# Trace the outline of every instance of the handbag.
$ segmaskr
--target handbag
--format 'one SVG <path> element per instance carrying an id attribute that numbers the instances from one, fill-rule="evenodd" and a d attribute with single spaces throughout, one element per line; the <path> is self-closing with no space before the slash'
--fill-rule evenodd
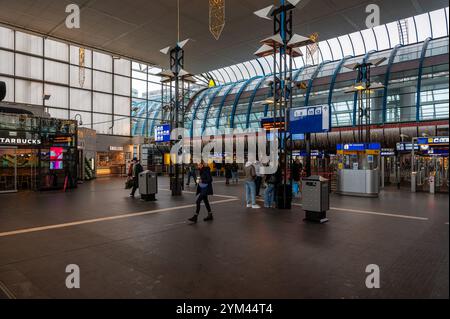
<path id="1" fill-rule="evenodd" d="M 125 185 L 125 189 L 131 189 L 133 187 L 134 183 L 133 179 L 130 179 L 130 178 L 126 181 Z"/>

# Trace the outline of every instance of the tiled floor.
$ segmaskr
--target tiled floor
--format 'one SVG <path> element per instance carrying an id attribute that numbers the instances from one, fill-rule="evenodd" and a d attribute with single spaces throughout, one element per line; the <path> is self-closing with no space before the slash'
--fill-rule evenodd
<path id="1" fill-rule="evenodd" d="M 72 193 L 23 193 L 0 196 L 0 281 L 16 298 L 449 298 L 449 199 L 447 194 L 434 195 L 386 189 L 378 199 L 331 196 L 333 210 L 329 213 L 330 223 L 323 225 L 303 223 L 304 213 L 298 205 L 291 212 L 268 209 L 253 210 L 243 207 L 243 185 L 226 186 L 220 178 L 215 185 L 215 193 L 221 195 L 211 198 L 216 219 L 213 223 L 202 223 L 192 226 L 185 222 L 193 213 L 194 193 L 185 193 L 182 197 L 172 198 L 167 190 L 168 180 L 161 178 L 157 203 L 130 199 L 121 179 L 102 179 L 82 185 Z M 77 264 L 81 271 L 81 289 L 70 290 L 65 287 L 66 276 L 65 269 L 68 264 Z M 366 267 L 371 264 L 379 265 L 381 272 L 381 289 L 371 290 L 366 287 Z"/>

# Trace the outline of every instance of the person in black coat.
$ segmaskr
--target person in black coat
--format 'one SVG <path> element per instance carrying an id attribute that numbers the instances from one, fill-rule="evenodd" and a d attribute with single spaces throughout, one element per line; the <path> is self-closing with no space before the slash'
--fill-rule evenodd
<path id="1" fill-rule="evenodd" d="M 226 163 L 225 166 L 225 171 L 226 185 L 229 185 L 230 183 L 230 179 L 232 179 L 232 165 L 228 163 Z"/>
<path id="2" fill-rule="evenodd" d="M 134 198 L 136 190 L 139 188 L 139 174 L 143 172 L 143 168 L 140 162 L 137 158 L 134 158 L 133 161 L 133 176 L 132 174 L 133 181 L 133 185 L 130 197 Z"/>
<path id="3" fill-rule="evenodd" d="M 208 196 L 213 195 L 213 188 L 212 184 L 213 180 L 211 174 L 210 168 L 202 162 L 199 165 L 199 172 L 200 180 L 197 186 L 196 209 L 196 213 L 193 217 L 188 220 L 193 223 L 197 223 L 200 212 L 201 202 L 203 201 L 208 212 L 208 216 L 204 220 L 205 222 L 213 220 L 212 212 L 209 201 Z"/>

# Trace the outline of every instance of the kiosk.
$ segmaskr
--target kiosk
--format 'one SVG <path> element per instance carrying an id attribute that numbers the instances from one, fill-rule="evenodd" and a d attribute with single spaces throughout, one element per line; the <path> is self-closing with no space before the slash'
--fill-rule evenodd
<path id="1" fill-rule="evenodd" d="M 380 188 L 380 170 L 379 172 L 381 145 L 378 143 L 360 143 L 358 144 L 346 144 L 338 145 L 337 149 L 338 165 L 338 189 L 337 193 L 343 195 L 369 197 L 378 197 Z"/>
<path id="2" fill-rule="evenodd" d="M 416 138 L 412 140 L 411 159 L 411 192 L 424 191 L 434 194 L 437 192 L 448 192 L 449 188 L 449 163 L 448 159 L 449 155 L 449 137 L 426 137 L 422 138 Z"/>

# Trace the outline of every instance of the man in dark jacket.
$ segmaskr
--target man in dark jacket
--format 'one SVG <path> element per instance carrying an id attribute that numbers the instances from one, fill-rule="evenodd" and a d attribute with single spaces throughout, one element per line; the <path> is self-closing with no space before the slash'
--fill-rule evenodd
<path id="1" fill-rule="evenodd" d="M 203 201 L 208 212 L 208 216 L 204 220 L 205 222 L 214 220 L 208 198 L 209 195 L 213 195 L 213 189 L 212 184 L 213 180 L 211 174 L 210 168 L 202 162 L 199 165 L 199 171 L 200 181 L 197 187 L 196 208 L 196 213 L 193 217 L 188 220 L 193 223 L 197 223 L 200 210 L 202 200 Z"/>
<path id="2" fill-rule="evenodd" d="M 225 171 L 226 185 L 229 185 L 230 183 L 230 179 L 232 179 L 232 165 L 228 163 L 226 163 L 225 166 Z"/>
<path id="3" fill-rule="evenodd" d="M 140 162 L 137 158 L 134 158 L 133 161 L 133 177 L 132 175 L 133 181 L 133 186 L 132 191 L 130 195 L 130 197 L 134 198 L 136 190 L 139 188 L 139 174 L 143 172 L 143 168 Z"/>
<path id="4" fill-rule="evenodd" d="M 190 185 L 191 176 L 194 182 L 196 186 L 197 184 L 196 178 L 197 180 L 196 172 L 196 168 L 194 164 L 190 164 L 188 168 L 187 169 L 188 178 L 186 186 L 190 186 Z"/>

